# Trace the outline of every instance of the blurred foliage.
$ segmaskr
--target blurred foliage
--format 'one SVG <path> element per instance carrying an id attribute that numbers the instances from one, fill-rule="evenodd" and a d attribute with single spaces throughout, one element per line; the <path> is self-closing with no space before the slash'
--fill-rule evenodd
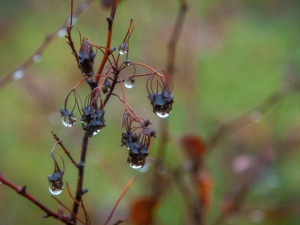
<path id="1" fill-rule="evenodd" d="M 300 59 L 299 40 L 300 2 L 296 0 L 243 0 L 191 0 L 183 31 L 178 42 L 174 78 L 175 86 L 174 90 L 175 102 L 172 113 L 168 119 L 171 139 L 166 153 L 166 167 L 170 171 L 178 167 L 185 168 L 187 159 L 182 152 L 180 141 L 181 135 L 198 134 L 207 142 L 221 124 L 230 121 L 252 111 L 271 94 L 286 85 L 288 72 L 293 71 L 293 79 L 299 76 L 299 65 Z M 212 179 L 212 205 L 207 214 L 208 225 L 217 218 L 232 190 L 243 182 L 243 173 L 237 172 L 266 154 L 270 154 L 267 166 L 263 163 L 257 165 L 260 169 L 240 211 L 229 215 L 221 224 L 299 224 L 300 200 L 298 189 L 300 182 L 297 178 L 300 158 L 299 149 L 300 132 L 299 95 L 296 89 L 264 114 L 254 114 L 254 122 L 227 135 L 212 149 L 204 154 L 205 166 Z M 58 205 L 50 196 L 46 177 L 52 172 L 53 168 L 49 154 L 54 143 L 50 130 L 58 134 L 75 158 L 79 157 L 82 135 L 80 124 L 68 129 L 61 125 L 59 111 L 69 90 L 82 78 L 65 38 L 56 38 L 44 53 L 41 62 L 28 68 L 23 79 L 9 83 L 0 89 L 1 108 L 0 113 L 0 173 L 19 186 L 26 184 L 29 192 L 54 210 Z M 90 140 L 84 185 L 90 191 L 85 197 L 85 204 L 94 224 L 103 224 L 117 199 L 131 176 L 138 176 L 136 181 L 118 207 L 111 222 L 126 218 L 133 200 L 150 192 L 152 167 L 146 174 L 133 170 L 126 163 L 127 153 L 120 145 L 122 128 L 121 123 L 123 108 L 119 101 L 111 100 L 107 107 L 106 119 L 107 127 L 97 136 Z M 11 71 L 36 50 L 47 34 L 58 28 L 69 13 L 69 1 L 50 0 L 2 1 L 0 3 L 0 71 L 1 77 Z M 168 41 L 175 21 L 179 4 L 173 0 L 160 1 L 156 0 L 146 1 L 122 0 L 118 7 L 115 20 L 112 45 L 118 47 L 128 27 L 130 18 L 134 18 L 135 28 L 131 41 L 130 57 L 132 61 L 145 62 L 155 68 L 165 68 Z M 0 223 L 8 225 L 23 224 L 59 224 L 54 219 L 41 219 L 43 212 L 11 190 L 0 185 Z M 184 197 L 174 182 L 156 207 L 155 214 L 156 224 L 187 224 Z M 83 37 L 88 37 L 98 44 L 105 45 L 107 28 L 105 19 L 110 12 L 101 7 L 100 1 L 94 1 L 88 10 L 75 23 Z M 129 104 L 142 116 L 151 120 L 158 136 L 152 145 L 151 156 L 155 157 L 155 150 L 160 136 L 159 119 L 152 113 L 143 80 L 139 80 L 133 89 L 126 92 Z M 66 180 L 74 192 L 77 172 L 66 159 Z M 66 203 L 72 203 L 65 190 L 59 198 Z M 75 45 L 79 47 L 79 38 L 74 29 Z M 95 67 L 99 65 L 100 57 L 96 57 Z M 86 86 L 79 91 L 88 91 Z"/>

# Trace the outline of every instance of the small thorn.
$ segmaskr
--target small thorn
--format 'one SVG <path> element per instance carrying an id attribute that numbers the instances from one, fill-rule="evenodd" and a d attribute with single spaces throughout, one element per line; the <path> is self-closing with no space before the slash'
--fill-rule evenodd
<path id="1" fill-rule="evenodd" d="M 88 189 L 82 189 L 81 192 L 82 195 L 86 194 L 88 191 Z"/>
<path id="2" fill-rule="evenodd" d="M 83 168 L 85 164 L 85 163 L 81 161 L 82 162 L 80 162 L 76 164 L 77 168 Z"/>
<path id="3" fill-rule="evenodd" d="M 20 188 L 19 193 L 21 194 L 25 194 L 26 190 L 26 185 L 24 185 L 24 186 Z"/>

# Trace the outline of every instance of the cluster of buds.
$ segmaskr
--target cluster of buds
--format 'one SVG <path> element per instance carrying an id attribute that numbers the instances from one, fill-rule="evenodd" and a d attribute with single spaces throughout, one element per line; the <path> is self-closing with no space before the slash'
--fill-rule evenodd
<path id="1" fill-rule="evenodd" d="M 63 123 L 66 127 L 71 127 L 76 123 L 76 118 L 73 113 L 74 109 L 77 109 L 81 115 L 82 128 L 90 138 L 95 135 L 106 126 L 104 118 L 106 104 L 111 96 L 117 97 L 125 105 L 125 111 L 123 119 L 123 126 L 126 131 L 122 134 L 121 145 L 126 146 L 129 151 L 128 159 L 127 160 L 131 167 L 136 168 L 140 168 L 144 166 L 150 143 L 150 138 L 155 137 L 155 132 L 148 127 L 150 124 L 149 120 L 144 120 L 137 116 L 135 112 L 130 108 L 126 100 L 125 93 L 125 88 L 133 88 L 137 78 L 147 77 L 146 85 L 153 112 L 159 117 L 164 118 L 168 116 L 171 112 L 174 99 L 171 94 L 173 86 L 173 82 L 164 72 L 157 71 L 147 65 L 142 63 L 132 62 L 128 59 L 129 53 L 129 42 L 134 26 L 132 19 L 130 25 L 126 34 L 117 51 L 115 46 L 109 48 L 98 45 L 86 38 L 83 39 L 78 53 L 74 51 L 78 64 L 80 70 L 84 77 L 84 79 L 78 82 L 68 95 L 66 99 L 64 107 L 60 110 Z M 91 89 L 83 104 L 79 95 L 76 90 L 83 82 L 87 82 Z M 94 62 L 96 55 L 96 51 L 102 52 L 104 55 L 98 72 L 99 74 L 94 74 Z M 68 110 L 68 102 L 69 96 L 73 93 L 75 100 L 72 110 Z M 138 66 L 149 71 L 141 75 L 136 73 Z M 114 91 L 119 84 L 121 86 L 122 96 L 119 95 Z"/>
<path id="2" fill-rule="evenodd" d="M 144 166 L 146 161 L 146 157 L 148 156 L 148 150 L 150 143 L 150 138 L 155 136 L 155 132 L 149 128 L 150 120 L 142 121 L 138 118 L 133 117 L 131 113 L 125 110 L 123 121 L 123 125 L 127 132 L 122 133 L 121 146 L 126 146 L 129 152 L 127 161 L 132 168 L 138 169 Z"/>

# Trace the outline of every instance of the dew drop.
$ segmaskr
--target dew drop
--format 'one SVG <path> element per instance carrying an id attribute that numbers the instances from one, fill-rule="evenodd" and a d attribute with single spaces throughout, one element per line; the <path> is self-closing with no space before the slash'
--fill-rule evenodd
<path id="1" fill-rule="evenodd" d="M 158 116 L 161 118 L 165 118 L 169 116 L 170 114 L 169 113 L 157 111 L 156 114 Z"/>
<path id="2" fill-rule="evenodd" d="M 94 130 L 93 135 L 94 135 L 98 134 L 100 131 L 100 129 L 99 129 L 95 131 Z"/>
<path id="3" fill-rule="evenodd" d="M 66 34 L 66 29 L 64 28 L 62 28 L 58 30 L 57 35 L 60 39 L 61 38 L 65 36 Z"/>
<path id="4" fill-rule="evenodd" d="M 32 58 L 33 62 L 35 63 L 39 63 L 41 60 L 41 55 L 39 54 L 35 54 Z"/>
<path id="5" fill-rule="evenodd" d="M 24 74 L 23 70 L 20 69 L 18 70 L 17 71 L 12 74 L 14 75 L 12 75 L 14 80 L 16 80 L 21 79 L 24 75 Z"/>
<path id="6" fill-rule="evenodd" d="M 144 166 L 142 165 L 136 165 L 132 163 L 129 164 L 131 168 L 136 169 L 140 169 Z"/>
<path id="7" fill-rule="evenodd" d="M 75 116 L 71 116 L 67 117 L 66 116 L 62 116 L 62 124 L 67 127 L 71 127 L 75 124 L 76 120 L 76 117 Z"/>
<path id="8" fill-rule="evenodd" d="M 72 22 L 73 26 L 77 21 L 77 19 L 74 15 L 72 18 Z M 69 17 L 68 19 L 68 23 L 69 25 L 71 21 L 71 17 Z"/>
<path id="9" fill-rule="evenodd" d="M 133 88 L 134 86 L 134 81 L 132 80 L 127 80 L 124 82 L 124 86 L 129 89 Z"/>
<path id="10" fill-rule="evenodd" d="M 128 53 L 126 52 L 128 51 L 124 49 L 120 49 L 119 52 L 121 55 Z"/>
<path id="11" fill-rule="evenodd" d="M 51 194 L 56 196 L 62 193 L 63 189 L 55 189 L 51 187 L 53 185 L 49 186 L 49 191 Z"/>
<path id="12" fill-rule="evenodd" d="M 119 54 L 121 54 L 122 55 L 127 53 L 128 52 L 128 48 L 126 44 L 124 43 L 122 43 L 119 48 Z"/>

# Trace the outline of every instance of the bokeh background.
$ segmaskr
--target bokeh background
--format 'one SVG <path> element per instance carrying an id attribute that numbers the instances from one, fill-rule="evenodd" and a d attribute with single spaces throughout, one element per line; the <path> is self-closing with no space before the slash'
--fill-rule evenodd
<path id="1" fill-rule="evenodd" d="M 182 136 L 197 135 L 206 143 L 213 143 L 201 157 L 205 165 L 206 175 L 210 177 L 211 183 L 208 193 L 211 204 L 205 211 L 205 224 L 236 224 L 240 225 L 261 224 L 300 224 L 299 168 L 300 118 L 298 85 L 300 55 L 299 40 L 300 2 L 296 0 L 187 0 L 189 7 L 177 47 L 174 77 L 175 87 L 173 93 L 175 100 L 173 111 L 168 119 L 170 134 L 165 162 L 164 172 L 182 169 L 182 182 L 192 187 L 188 172 L 189 158 L 183 153 Z M 61 124 L 59 111 L 68 92 L 82 78 L 65 38 L 55 38 L 43 54 L 40 62 L 34 64 L 25 70 L 23 78 L 6 84 L 0 88 L 0 173 L 17 185 L 27 185 L 27 190 L 52 209 L 56 209 L 59 205 L 49 196 L 47 176 L 53 172 L 53 165 L 49 154 L 55 142 L 50 131 L 56 132 L 74 156 L 78 159 L 83 133 L 79 123 L 68 129 Z M 131 177 L 136 176 L 136 180 L 118 207 L 112 222 L 127 218 L 132 203 L 137 197 L 150 194 L 152 183 L 153 166 L 143 172 L 131 169 L 126 162 L 127 150 L 120 146 L 123 105 L 116 99 L 112 99 L 107 106 L 105 116 L 107 127 L 90 140 L 84 184 L 90 191 L 85 197 L 85 205 L 94 224 L 103 224 L 117 199 Z M 10 1 L 0 0 L 0 72 L 1 78 L 15 69 L 39 47 L 46 35 L 59 28 L 70 12 L 69 1 L 51 0 L 20 0 Z M 132 17 L 135 22 L 135 29 L 130 42 L 130 60 L 145 63 L 157 69 L 166 69 L 167 47 L 179 7 L 179 0 L 151 1 L 121 0 L 115 17 L 112 45 L 117 47 L 121 42 Z M 35 224 L 59 224 L 53 219 L 42 219 L 43 213 L 39 209 L 7 187 L 0 185 L 0 225 Z M 155 224 L 191 224 L 185 202 L 185 196 L 173 180 L 164 194 L 155 211 Z M 105 45 L 107 28 L 105 18 L 111 13 L 95 0 L 75 23 L 82 35 L 101 45 Z M 137 81 L 134 88 L 126 91 L 128 103 L 144 118 L 150 118 L 158 136 L 152 143 L 149 162 L 155 158 L 157 144 L 160 138 L 160 119 L 153 114 L 146 90 L 144 79 Z M 77 172 L 66 158 L 65 180 L 74 192 Z M 236 122 L 218 136 L 216 143 L 211 142 L 221 125 L 232 120 Z M 228 210 L 232 198 L 241 199 L 237 210 Z M 58 198 L 69 205 L 71 201 L 66 190 Z M 272 93 L 280 93 L 278 99 L 263 103 Z M 79 37 L 74 29 L 74 40 L 79 47 Z M 81 87 L 81 93 L 87 93 L 89 87 Z M 99 53 L 95 65 L 96 69 L 101 58 Z M 223 217 L 219 217 L 226 210 L 230 212 Z M 253 173 L 248 173 L 254 168 L 259 168 Z M 134 224 L 128 220 L 123 224 Z"/>

